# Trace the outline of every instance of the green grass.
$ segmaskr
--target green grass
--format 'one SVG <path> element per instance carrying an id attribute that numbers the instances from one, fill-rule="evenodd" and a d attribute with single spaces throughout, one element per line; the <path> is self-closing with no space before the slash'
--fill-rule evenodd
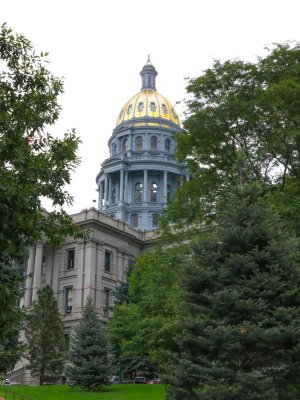
<path id="1" fill-rule="evenodd" d="M 35 400 L 164 400 L 164 395 L 165 391 L 163 385 L 142 385 L 125 384 L 121 385 L 112 385 L 98 392 L 89 392 L 66 386 L 9 386 L 7 389 L 32 398 Z M 2 388 L 0 386 L 0 397 L 4 395 Z M 11 397 L 7 397 L 7 400 L 13 400 L 12 394 Z M 21 400 L 21 397 L 16 397 L 15 400 Z"/>

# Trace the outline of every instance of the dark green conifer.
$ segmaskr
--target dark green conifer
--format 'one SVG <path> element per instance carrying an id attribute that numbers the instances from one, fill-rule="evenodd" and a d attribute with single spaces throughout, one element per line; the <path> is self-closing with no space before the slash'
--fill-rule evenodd
<path id="1" fill-rule="evenodd" d="M 52 290 L 49 286 L 44 286 L 38 290 L 38 298 L 29 312 L 26 325 L 25 332 L 28 345 L 28 355 L 32 376 L 40 376 L 40 384 L 44 383 L 48 376 L 60 376 L 64 366 L 64 345 L 65 341 L 62 322 L 59 313 L 56 299 Z"/>
<path id="2" fill-rule="evenodd" d="M 172 354 L 166 372 L 166 380 L 170 385 L 167 398 L 172 400 L 295 400 L 300 398 L 300 341 L 300 263 L 299 240 L 286 231 L 279 220 L 265 204 L 259 190 L 254 187 L 243 187 L 227 197 L 227 203 L 218 219 L 218 227 L 215 232 L 193 246 L 190 258 L 186 263 L 184 274 L 181 317 L 177 341 L 179 348 L 178 354 Z"/>
<path id="3" fill-rule="evenodd" d="M 88 390 L 96 390 L 110 383 L 110 370 L 108 354 L 108 348 L 103 325 L 96 314 L 94 307 L 90 298 L 89 298 L 83 310 L 83 318 L 74 330 L 74 334 L 71 339 L 69 359 L 71 364 L 67 371 L 67 375 L 70 382 L 76 386 L 80 386 Z"/>

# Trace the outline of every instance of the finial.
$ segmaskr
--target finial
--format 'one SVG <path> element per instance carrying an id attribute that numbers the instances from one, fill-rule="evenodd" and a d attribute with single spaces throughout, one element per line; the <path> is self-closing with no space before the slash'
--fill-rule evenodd
<path id="1" fill-rule="evenodd" d="M 147 61 L 147 65 L 151 64 L 150 55 L 148 55 Z"/>

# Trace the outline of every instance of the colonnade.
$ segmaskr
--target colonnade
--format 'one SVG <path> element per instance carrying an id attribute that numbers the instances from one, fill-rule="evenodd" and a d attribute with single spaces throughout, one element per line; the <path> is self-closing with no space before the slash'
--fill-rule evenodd
<path id="1" fill-rule="evenodd" d="M 39 241 L 37 244 L 30 249 L 27 267 L 26 279 L 25 288 L 25 298 L 24 303 L 25 307 L 31 308 L 33 301 L 37 300 L 37 292 L 41 285 L 42 262 L 43 260 L 43 242 Z"/>

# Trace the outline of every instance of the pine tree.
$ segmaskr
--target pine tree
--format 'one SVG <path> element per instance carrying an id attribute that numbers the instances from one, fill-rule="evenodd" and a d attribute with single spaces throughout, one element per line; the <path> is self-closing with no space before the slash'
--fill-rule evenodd
<path id="1" fill-rule="evenodd" d="M 88 390 L 94 390 L 110 384 L 109 375 L 110 377 L 110 371 L 108 353 L 108 348 L 103 326 L 96 313 L 94 307 L 89 297 L 83 311 L 83 317 L 80 323 L 76 327 L 73 335 L 71 339 L 69 358 L 71 364 L 67 371 L 68 378 L 74 385 L 83 387 Z"/>
<path id="2" fill-rule="evenodd" d="M 38 298 L 29 312 L 26 325 L 25 332 L 28 345 L 28 355 L 32 376 L 40 376 L 40 384 L 44 383 L 46 376 L 51 375 L 60 376 L 64 366 L 64 345 L 65 341 L 62 323 L 58 309 L 57 303 L 52 290 L 49 286 L 45 286 L 38 290 Z"/>
<path id="3" fill-rule="evenodd" d="M 252 187 L 243 187 L 227 197 L 227 203 L 218 221 L 216 232 L 195 244 L 192 249 L 190 259 L 186 261 L 184 271 L 181 317 L 177 340 L 179 350 L 177 354 L 170 355 L 170 361 L 166 370 L 166 380 L 169 385 L 167 399 L 174 400 L 295 400 L 300 398 L 300 387 L 296 385 L 300 378 L 300 263 L 299 240 L 286 231 L 279 220 L 265 204 L 259 189 Z"/>

